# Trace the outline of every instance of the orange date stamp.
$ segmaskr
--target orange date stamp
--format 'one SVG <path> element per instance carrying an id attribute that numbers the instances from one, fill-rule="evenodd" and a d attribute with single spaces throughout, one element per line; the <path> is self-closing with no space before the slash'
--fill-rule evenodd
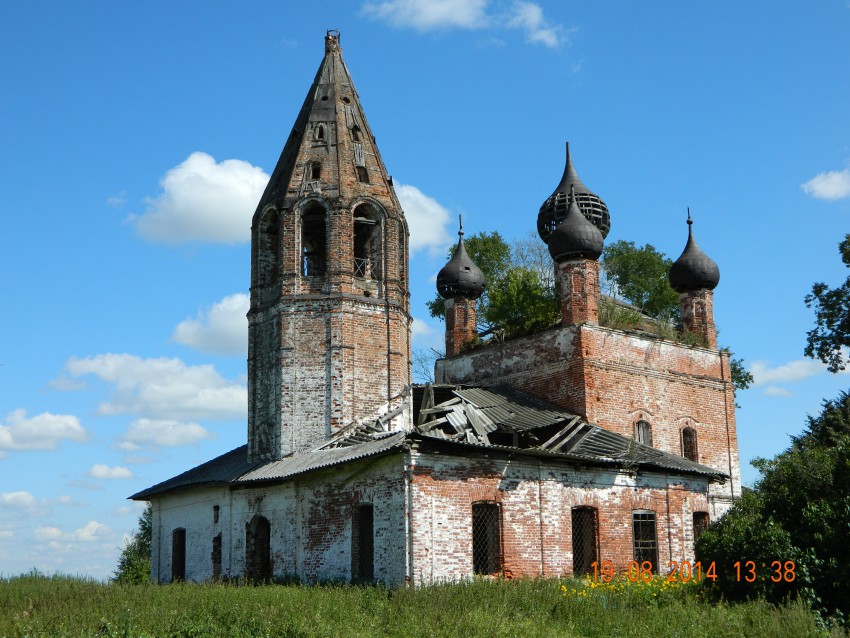
<path id="1" fill-rule="evenodd" d="M 796 579 L 796 566 L 793 560 L 782 561 L 778 560 L 760 564 L 761 573 L 756 561 L 736 561 L 731 567 L 736 582 L 753 583 L 758 581 L 778 583 L 784 582 L 789 583 Z M 611 561 L 606 560 L 601 563 L 595 561 L 591 564 L 592 574 L 587 574 L 595 581 L 608 583 L 618 577 L 623 577 L 632 583 L 653 581 L 657 576 L 651 561 L 631 561 L 625 571 L 619 574 Z M 700 582 L 704 580 L 716 581 L 718 577 L 718 568 L 715 561 L 705 564 L 699 561 L 694 562 L 686 561 L 668 561 L 665 581 L 674 583 Z"/>

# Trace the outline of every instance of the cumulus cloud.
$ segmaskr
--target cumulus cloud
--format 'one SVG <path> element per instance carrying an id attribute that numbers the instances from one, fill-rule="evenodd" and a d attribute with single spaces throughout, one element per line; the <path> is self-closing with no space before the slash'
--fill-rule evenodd
<path id="1" fill-rule="evenodd" d="M 143 448 L 176 447 L 194 445 L 203 440 L 214 438 L 214 435 L 196 423 L 189 423 L 173 420 L 161 420 L 139 419 L 134 421 L 123 437 L 119 447 L 124 450 L 133 451 Z"/>
<path id="2" fill-rule="evenodd" d="M 129 479 L 133 478 L 133 473 L 128 468 L 120 466 L 111 467 L 104 464 L 94 464 L 87 473 L 89 477 L 100 479 Z"/>
<path id="3" fill-rule="evenodd" d="M 410 27 L 422 31 L 450 28 L 474 29 L 484 27 L 489 21 L 486 11 L 489 0 L 388 0 L 381 2 L 366 2 L 361 9 L 365 15 L 384 21 L 396 27 Z"/>
<path id="4" fill-rule="evenodd" d="M 821 173 L 810 180 L 802 184 L 801 187 L 806 193 L 816 198 L 828 200 L 835 200 L 850 197 L 850 167 L 841 171 L 833 171 Z"/>
<path id="5" fill-rule="evenodd" d="M 63 532 L 60 528 L 53 526 L 40 526 L 34 530 L 35 539 L 41 541 L 66 541 L 91 542 L 109 538 L 112 534 L 111 530 L 105 525 L 94 520 L 92 520 L 82 527 L 77 529 L 72 532 Z M 53 546 L 52 549 L 61 549 L 61 546 Z"/>
<path id="6" fill-rule="evenodd" d="M 394 186 L 408 223 L 410 234 L 410 253 L 427 247 L 432 254 L 444 252 L 452 239 L 445 227 L 451 222 L 449 211 L 434 199 L 424 194 L 415 186 L 401 184 Z"/>
<path id="7" fill-rule="evenodd" d="M 247 391 L 245 386 L 222 377 L 212 365 L 188 366 L 177 358 L 143 359 L 134 355 L 110 353 L 83 358 L 71 358 L 66 365 L 66 373 L 73 377 L 92 374 L 115 386 L 111 400 L 100 403 L 99 412 L 106 415 L 125 413 L 135 413 L 148 418 L 185 420 L 204 419 L 243 419 L 247 412 Z"/>
<path id="8" fill-rule="evenodd" d="M 754 361 L 751 365 L 749 370 L 754 379 L 753 386 L 798 381 L 824 372 L 827 368 L 823 363 L 807 359 L 799 359 L 774 367 L 770 367 L 768 362 L 762 361 Z"/>
<path id="9" fill-rule="evenodd" d="M 514 3 L 506 24 L 507 28 L 517 28 L 523 30 L 529 42 L 543 45 L 550 48 L 558 47 L 566 41 L 566 34 L 564 28 L 560 25 L 550 23 L 544 18 L 542 8 L 535 2 L 519 1 Z"/>
<path id="10" fill-rule="evenodd" d="M 207 153 L 195 152 L 179 165 L 169 170 L 160 181 L 162 194 L 146 200 L 147 210 L 142 216 L 132 215 L 129 219 L 143 238 L 153 241 L 176 243 L 190 241 L 199 241 L 223 243 L 236 243 L 249 241 L 252 215 L 269 179 L 269 175 L 260 168 L 241 160 L 225 160 L 219 163 Z"/>
<path id="11" fill-rule="evenodd" d="M 47 412 L 28 418 L 24 409 L 18 409 L 7 415 L 0 424 L 0 458 L 4 458 L 6 450 L 46 450 L 55 449 L 61 440 L 84 441 L 88 439 L 88 434 L 75 416 L 71 415 L 54 414 Z"/>
<path id="12" fill-rule="evenodd" d="M 492 11 L 490 0 L 386 0 L 379 2 L 366 2 L 362 8 L 363 15 L 383 21 L 395 27 L 409 27 L 422 32 L 452 28 L 469 29 L 498 29 L 521 30 L 525 33 L 528 42 L 554 48 L 563 44 L 568 40 L 564 26 L 550 23 L 544 16 L 540 4 L 526 0 L 516 0 L 504 11 Z"/>
<path id="13" fill-rule="evenodd" d="M 8 492 L 0 493 L 0 508 L 6 509 L 25 510 L 29 510 L 36 507 L 37 503 L 36 499 L 31 493 L 24 491 L 18 491 L 14 492 Z"/>
<path id="14" fill-rule="evenodd" d="M 246 315 L 251 304 L 248 295 L 240 293 L 225 297 L 210 308 L 199 312 L 196 318 L 188 318 L 178 324 L 170 338 L 177 343 L 208 353 L 227 355 L 247 355 L 248 322 Z"/>

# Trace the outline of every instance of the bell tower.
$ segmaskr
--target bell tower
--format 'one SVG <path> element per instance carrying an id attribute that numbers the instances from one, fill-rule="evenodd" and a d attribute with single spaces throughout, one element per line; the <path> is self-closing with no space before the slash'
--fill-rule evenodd
<path id="1" fill-rule="evenodd" d="M 251 303 L 249 314 L 248 395 L 248 452 L 250 460 L 272 460 L 310 449 L 353 422 L 374 419 L 391 411 L 400 413 L 387 422 L 390 428 L 402 427 L 406 412 L 395 411 L 406 399 L 410 382 L 410 325 L 408 273 L 408 230 L 406 220 L 362 109 L 358 95 L 341 55 L 339 32 L 327 32 L 324 57 L 252 220 Z"/>

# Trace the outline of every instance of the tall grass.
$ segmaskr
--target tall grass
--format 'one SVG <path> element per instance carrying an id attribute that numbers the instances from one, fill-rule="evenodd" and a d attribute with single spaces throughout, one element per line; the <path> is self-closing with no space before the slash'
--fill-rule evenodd
<path id="1" fill-rule="evenodd" d="M 199 637 L 203 636 L 236 638 L 268 636 L 295 637 L 329 636 L 360 637 L 382 636 L 415 637 L 455 636 L 472 637 L 582 637 L 643 636 L 723 638 L 745 636 L 793 638 L 828 635 L 818 629 L 815 617 L 803 603 L 793 602 L 778 608 L 759 602 L 736 605 L 702 603 L 695 588 L 660 597 L 628 587 L 621 591 L 589 590 L 582 581 L 521 580 L 508 582 L 487 580 L 414 589 L 389 590 L 381 587 L 275 585 L 256 587 L 210 584 L 144 585 L 126 586 L 72 578 L 29 575 L 0 581 L 0 636 Z"/>

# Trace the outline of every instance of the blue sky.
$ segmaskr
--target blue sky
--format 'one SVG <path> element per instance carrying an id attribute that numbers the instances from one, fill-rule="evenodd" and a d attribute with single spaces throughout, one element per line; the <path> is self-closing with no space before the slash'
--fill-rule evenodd
<path id="1" fill-rule="evenodd" d="M 850 215 L 850 6 L 846 0 L 816 2 L 585 2 L 469 0 L 374 0 L 367 2 L 280 3 L 170 2 L 1 3 L 0 13 L 0 185 L 3 219 L 0 364 L 0 574 L 11 575 L 34 568 L 106 578 L 140 511 L 126 496 L 245 442 L 245 374 L 250 217 L 322 58 L 325 30 L 340 29 L 343 53 L 411 224 L 411 276 L 416 348 L 440 347 L 443 326 L 424 307 L 461 213 L 467 232 L 498 230 L 512 240 L 533 232 L 538 208 L 560 181 L 566 140 L 581 178 L 608 203 L 613 223 L 610 238 L 649 243 L 676 259 L 686 243 L 685 209 L 691 206 L 697 240 L 722 269 L 714 304 L 721 342 L 747 361 L 757 383 L 739 396 L 738 428 L 745 483 L 757 478 L 747 460 L 780 452 L 821 404 L 850 383 L 801 355 L 813 317 L 802 301 L 815 280 L 837 285 L 847 276 L 836 251 Z"/>

